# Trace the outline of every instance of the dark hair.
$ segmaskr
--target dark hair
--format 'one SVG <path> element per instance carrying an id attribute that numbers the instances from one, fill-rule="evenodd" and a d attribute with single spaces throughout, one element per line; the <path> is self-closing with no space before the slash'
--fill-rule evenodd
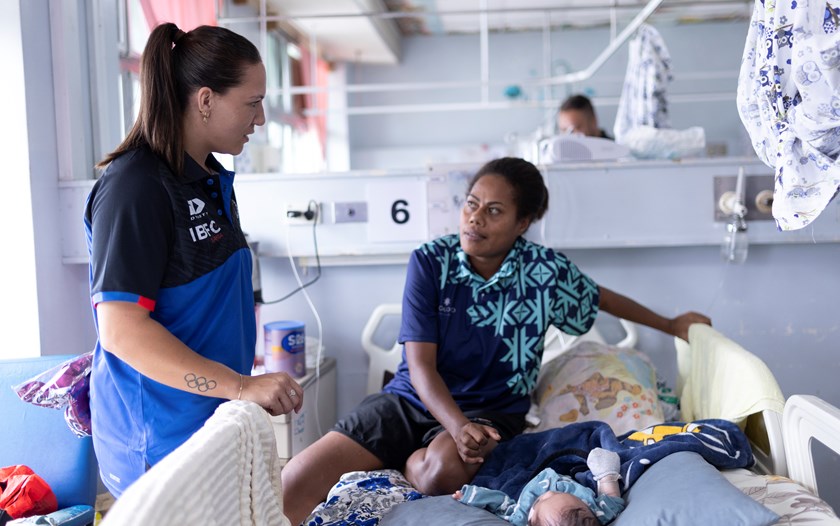
<path id="1" fill-rule="evenodd" d="M 545 522 L 540 526 L 600 526 L 599 521 L 588 507 L 574 507 L 576 508 L 558 510 L 556 509 L 551 509 L 546 513 Z"/>
<path id="2" fill-rule="evenodd" d="M 528 218 L 532 222 L 540 219 L 548 209 L 549 194 L 540 171 L 531 163 L 521 158 L 506 157 L 493 160 L 481 167 L 468 184 L 468 194 L 479 179 L 486 175 L 492 174 L 502 176 L 514 190 L 514 199 L 517 209 L 517 219 Z"/>
<path id="3" fill-rule="evenodd" d="M 559 111 L 578 110 L 593 116 L 595 115 L 595 111 L 591 101 L 589 98 L 581 94 L 577 94 L 569 97 L 561 104 Z"/>
<path id="4" fill-rule="evenodd" d="M 189 96 L 202 87 L 208 87 L 215 92 L 222 94 L 241 83 L 245 67 L 262 62 L 256 47 L 244 37 L 222 27 L 200 26 L 184 34 L 174 23 L 159 24 L 151 33 L 140 61 L 140 79 L 141 91 L 139 115 L 132 128 L 120 145 L 96 165 L 101 169 L 127 151 L 146 145 L 167 163 L 170 169 L 179 177 L 183 174 L 183 119 Z M 200 164 L 205 159 L 196 159 Z"/>

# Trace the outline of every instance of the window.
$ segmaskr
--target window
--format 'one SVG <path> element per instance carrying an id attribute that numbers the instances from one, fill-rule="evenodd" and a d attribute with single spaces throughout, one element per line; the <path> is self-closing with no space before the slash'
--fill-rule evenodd
<path id="1" fill-rule="evenodd" d="M 68 53 L 75 53 L 75 60 L 89 71 L 90 84 L 80 84 L 67 72 L 59 72 L 68 88 L 66 115 L 56 116 L 67 129 L 66 137 L 82 136 L 74 128 L 88 119 L 74 113 L 73 106 L 80 100 L 90 100 L 91 128 L 87 133 L 86 158 L 74 163 L 71 176 L 61 176 L 65 179 L 82 179 L 96 176 L 91 166 L 116 147 L 133 125 L 139 112 L 140 92 L 139 76 L 140 58 L 151 30 L 162 20 L 171 20 L 184 29 L 190 29 L 205 23 L 215 24 L 218 16 L 216 0 L 196 0 L 189 2 L 170 2 L 166 0 L 103 0 L 98 2 L 82 3 L 71 20 L 65 20 L 70 8 L 58 9 L 61 22 L 53 31 L 66 40 L 70 38 L 79 43 L 77 50 L 63 50 L 66 60 Z M 296 45 L 291 37 L 279 28 L 255 22 L 253 8 L 222 1 L 222 13 L 237 11 L 237 16 L 250 17 L 247 21 L 227 23 L 226 26 L 248 38 L 260 49 L 267 70 L 266 125 L 258 129 L 240 156 L 219 156 L 223 164 L 239 173 L 309 173 L 325 169 L 326 118 L 322 115 L 308 115 L 307 110 L 317 104 L 326 105 L 326 95 L 307 93 L 305 86 L 310 80 L 326 83 L 327 65 L 321 60 L 311 61 L 307 50 Z M 67 139 L 62 147 L 68 156 L 78 157 L 76 141 Z M 88 25 L 89 31 L 80 30 L 79 23 Z"/>

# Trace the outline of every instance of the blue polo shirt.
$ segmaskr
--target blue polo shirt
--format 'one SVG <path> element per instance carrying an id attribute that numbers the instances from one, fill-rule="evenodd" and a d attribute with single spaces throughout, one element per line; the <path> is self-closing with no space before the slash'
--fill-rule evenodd
<path id="1" fill-rule="evenodd" d="M 90 259 L 90 287 L 95 323 L 97 304 L 113 300 L 135 302 L 151 312 L 151 316 L 197 354 L 224 364 L 241 374 L 249 374 L 253 362 L 256 336 L 250 253 L 240 226 L 233 186 L 234 173 L 224 170 L 211 155 L 206 163 L 220 173 L 211 176 L 186 154 L 184 160 L 184 179 L 178 179 L 149 149 L 141 148 L 125 153 L 110 164 L 89 195 L 84 216 Z M 113 495 L 119 496 L 134 480 L 189 438 L 224 400 L 174 389 L 147 378 L 103 348 L 97 340 L 93 358 L 90 395 L 93 440 L 103 482 Z"/>
<path id="2" fill-rule="evenodd" d="M 413 252 L 409 263 L 403 300 L 400 342 L 429 342 L 437 345 L 437 368 L 459 407 L 464 411 L 479 409 L 509 413 L 526 413 L 530 405 L 529 395 L 535 386 L 542 357 L 545 332 L 550 324 L 571 335 L 581 335 L 590 329 L 598 313 L 599 291 L 597 284 L 563 255 L 519 237 L 496 274 L 486 280 L 471 269 L 467 254 L 461 249 L 459 235 L 452 234 L 425 244 Z M 383 390 L 405 397 L 421 410 L 426 409 L 411 383 L 404 355 L 394 378 Z"/>

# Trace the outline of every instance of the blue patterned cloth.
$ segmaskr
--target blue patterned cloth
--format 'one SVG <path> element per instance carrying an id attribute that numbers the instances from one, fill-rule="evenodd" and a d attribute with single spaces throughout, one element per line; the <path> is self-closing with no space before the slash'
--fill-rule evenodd
<path id="1" fill-rule="evenodd" d="M 798 230 L 814 220 L 834 197 L 840 184 L 840 167 L 837 162 L 840 151 L 840 77 L 837 73 L 840 65 L 840 9 L 825 0 L 756 0 L 746 42 L 738 84 L 737 100 L 738 110 L 758 157 L 776 172 L 773 215 L 780 230 Z"/>
<path id="2" fill-rule="evenodd" d="M 422 494 L 412 487 L 403 474 L 395 470 L 378 470 L 376 471 L 357 471 L 344 474 L 338 483 L 331 488 L 326 500 L 319 505 L 302 524 L 306 526 L 376 526 L 384 514 L 397 504 L 422 498 Z"/>
<path id="3" fill-rule="evenodd" d="M 544 334 L 550 324 L 568 334 L 579 335 L 590 330 L 598 311 L 599 287 L 562 254 L 519 237 L 494 276 L 486 280 L 473 271 L 456 235 L 448 235 L 423 245 L 412 254 L 408 268 L 404 296 L 399 341 L 428 342 L 437 344 L 437 368 L 461 411 L 480 410 L 526 414 L 530 406 L 530 393 L 535 387 L 542 357 Z M 404 358 L 394 378 L 383 390 L 404 397 L 421 409 L 426 410 L 411 383 L 407 366 Z"/>
<path id="4" fill-rule="evenodd" d="M 635 37 L 629 44 L 628 64 L 614 127 L 615 140 L 620 143 L 628 131 L 640 126 L 647 126 L 655 128 L 671 128 L 667 106 L 667 87 L 672 79 L 670 54 L 659 32 L 652 26 L 644 24 L 638 30 Z"/>

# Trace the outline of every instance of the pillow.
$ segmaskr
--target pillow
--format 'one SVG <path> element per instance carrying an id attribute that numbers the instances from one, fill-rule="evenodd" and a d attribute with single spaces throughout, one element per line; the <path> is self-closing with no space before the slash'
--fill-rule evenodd
<path id="1" fill-rule="evenodd" d="M 662 423 L 664 419 L 658 396 L 655 368 L 646 355 L 636 350 L 616 347 L 585 340 L 542 366 L 534 396 L 539 424 L 526 432 L 536 432 L 584 421 L 603 421 L 610 425 L 617 435 Z"/>
<path id="2" fill-rule="evenodd" d="M 448 495 L 428 497 L 394 506 L 380 521 L 379 526 L 510 526 L 508 522 L 483 509 L 461 503 Z"/>
<path id="3" fill-rule="evenodd" d="M 627 502 L 627 507 L 612 525 L 616 526 L 715 525 L 740 526 L 768 526 L 777 522 L 779 516 L 744 494 L 724 478 L 720 473 L 697 453 L 682 451 L 667 456 L 649 467 L 624 496 Z"/>
<path id="4" fill-rule="evenodd" d="M 825 526 L 840 526 L 840 520 L 830 505 L 799 484 L 788 478 L 776 475 L 763 475 L 754 473 L 745 469 L 723 470 L 722 475 L 738 489 L 756 501 L 766 506 L 781 517 L 781 524 L 795 524 L 804 526 L 811 524 Z"/>

